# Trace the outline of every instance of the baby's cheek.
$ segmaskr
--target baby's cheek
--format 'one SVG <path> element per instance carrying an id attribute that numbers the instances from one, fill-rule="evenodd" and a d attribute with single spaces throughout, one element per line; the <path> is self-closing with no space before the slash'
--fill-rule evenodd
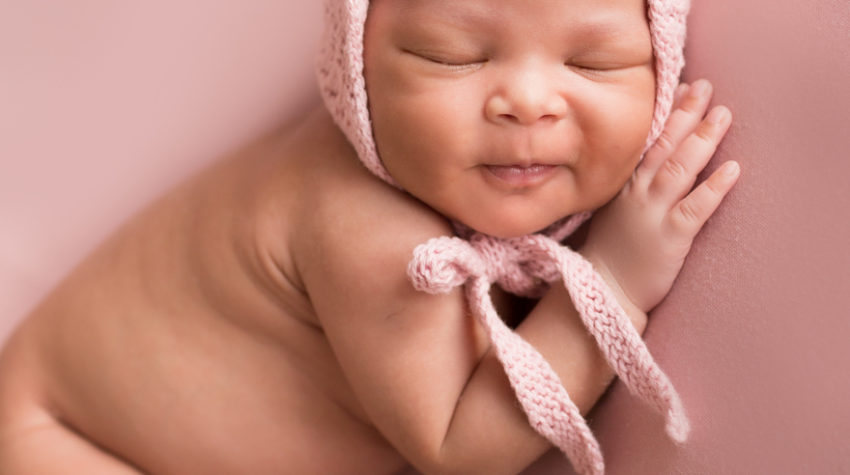
<path id="1" fill-rule="evenodd" d="M 614 159 L 602 160 L 594 166 L 578 171 L 584 175 L 579 182 L 581 186 L 577 194 L 584 199 L 589 199 L 592 201 L 585 204 L 584 208 L 591 209 L 597 209 L 615 197 L 631 176 L 634 169 L 633 160 L 624 161 L 621 156 Z"/>
<path id="2" fill-rule="evenodd" d="M 411 143 L 419 150 L 441 154 L 458 153 L 468 146 L 472 146 L 470 140 L 474 134 L 476 126 L 466 118 L 469 114 L 468 109 L 460 105 L 449 96 L 442 94 L 421 94 L 417 95 L 407 95 L 396 102 L 396 109 L 393 118 L 399 122 L 399 126 L 403 125 L 409 134 Z"/>
<path id="3" fill-rule="evenodd" d="M 651 121 L 651 116 L 642 117 L 642 114 L 636 113 L 626 120 L 620 121 L 610 133 L 614 139 L 610 141 L 606 155 L 608 158 L 609 174 L 618 176 L 618 179 L 624 183 L 636 168 L 642 156 L 650 129 Z"/>
<path id="4" fill-rule="evenodd" d="M 424 155 L 430 155 L 439 147 L 438 138 L 439 134 L 435 134 L 435 129 L 440 125 L 433 113 L 421 104 L 400 98 L 391 107 L 384 116 L 375 119 L 376 125 L 376 138 L 382 158 L 386 160 L 403 160 L 407 162 L 415 162 L 417 157 Z M 413 163 L 412 166 L 417 167 L 428 164 L 424 162 L 419 164 Z M 391 155 L 396 158 L 390 157 L 385 155 Z M 380 134 L 377 128 L 380 127 Z"/>

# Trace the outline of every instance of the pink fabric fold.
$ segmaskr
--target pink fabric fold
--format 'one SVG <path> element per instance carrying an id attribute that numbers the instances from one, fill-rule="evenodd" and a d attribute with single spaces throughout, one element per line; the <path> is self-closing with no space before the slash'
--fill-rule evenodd
<path id="1" fill-rule="evenodd" d="M 507 326 L 496 312 L 489 295 L 490 286 L 495 282 L 508 292 L 520 295 L 540 295 L 542 289 L 559 280 L 563 282 L 584 324 L 595 339 L 608 362 L 629 390 L 665 416 L 667 434 L 678 443 L 685 441 L 689 431 L 689 424 L 679 397 L 666 375 L 660 370 L 625 312 L 605 282 L 583 256 L 549 237 L 539 234 L 507 239 L 475 234 L 467 240 L 453 237 L 434 238 L 416 248 L 408 269 L 408 275 L 416 289 L 434 294 L 446 293 L 463 284 L 470 309 L 483 327 L 519 401 L 532 427 L 562 451 L 580 474 L 604 474 L 604 462 L 599 445 L 559 378 L 540 353 Z"/>

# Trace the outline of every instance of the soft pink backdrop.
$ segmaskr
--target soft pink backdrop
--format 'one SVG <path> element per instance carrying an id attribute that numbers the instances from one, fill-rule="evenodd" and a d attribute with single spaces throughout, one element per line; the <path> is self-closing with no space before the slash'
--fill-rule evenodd
<path id="1" fill-rule="evenodd" d="M 653 314 L 645 337 L 654 355 L 679 389 L 694 426 L 690 442 L 678 449 L 665 438 L 661 421 L 617 382 L 590 416 L 611 474 L 657 474 L 850 473 L 850 311 L 850 186 L 850 4 L 845 0 L 790 1 L 694 0 L 686 78 L 709 77 L 715 82 L 717 100 L 732 108 L 736 120 L 714 163 L 733 157 L 743 164 L 742 180 L 700 236 L 673 291 Z M 120 2 L 89 0 L 70 2 L 36 0 L 28 2 L 0 2 L 0 342 L 18 319 L 127 216 L 191 172 L 301 112 L 316 100 L 309 59 L 317 42 L 319 1 L 299 0 Z M 529 474 L 563 473 L 564 459 L 552 453 L 529 470 Z"/>
<path id="2" fill-rule="evenodd" d="M 37 0 L 24 2 L 0 1 L 0 340 L 11 324 L 124 218 L 186 175 L 282 121 L 295 117 L 305 106 L 316 101 L 311 61 L 321 20 L 320 2 L 291 0 L 120 2 L 101 0 L 63 1 Z"/>

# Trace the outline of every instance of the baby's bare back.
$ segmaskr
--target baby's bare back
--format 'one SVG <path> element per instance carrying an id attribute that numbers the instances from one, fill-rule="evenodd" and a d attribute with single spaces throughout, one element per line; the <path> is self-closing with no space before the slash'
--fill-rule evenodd
<path id="1" fill-rule="evenodd" d="M 305 153 L 303 144 L 286 138 L 292 132 L 283 132 L 253 146 L 192 179 L 133 218 L 80 265 L 26 320 L 0 361 L 0 441 L 0 459 L 14 452 L 15 427 L 25 428 L 27 410 L 41 410 L 94 446 L 147 473 L 387 473 L 399 469 L 405 463 L 369 423 L 344 379 L 309 302 L 293 273 L 287 250 L 293 214 L 299 207 L 297 161 L 287 155 Z"/>

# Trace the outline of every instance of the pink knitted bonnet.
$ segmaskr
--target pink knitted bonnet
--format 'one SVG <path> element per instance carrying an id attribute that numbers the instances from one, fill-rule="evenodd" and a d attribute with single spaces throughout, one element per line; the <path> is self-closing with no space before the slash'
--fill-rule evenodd
<path id="1" fill-rule="evenodd" d="M 489 290 L 493 282 L 516 295 L 539 296 L 552 283 L 561 280 L 567 289 L 587 329 L 595 338 L 607 360 L 629 390 L 665 416 L 667 434 L 677 442 L 685 442 L 690 427 L 678 395 L 667 377 L 657 366 L 631 322 L 604 281 L 582 256 L 559 243 L 592 215 L 589 211 L 564 218 L 540 233 L 517 238 L 501 239 L 464 230 L 463 237 L 433 239 L 417 247 L 408 269 L 408 275 L 416 289 L 432 293 L 444 293 L 463 284 L 472 312 L 483 326 L 530 423 L 537 431 L 565 453 L 579 474 L 604 474 L 604 463 L 599 445 L 555 373 L 539 353 L 503 323 L 490 302 Z M 325 0 L 325 29 L 317 72 L 321 91 L 327 109 L 353 146 L 363 164 L 374 174 L 393 186 L 399 187 L 380 161 L 372 133 L 364 75 L 363 42 L 369 0 Z M 655 59 L 656 87 L 655 109 L 646 149 L 658 138 L 671 111 L 674 93 L 684 61 L 683 52 L 687 16 L 690 0 L 647 0 L 647 13 Z"/>

